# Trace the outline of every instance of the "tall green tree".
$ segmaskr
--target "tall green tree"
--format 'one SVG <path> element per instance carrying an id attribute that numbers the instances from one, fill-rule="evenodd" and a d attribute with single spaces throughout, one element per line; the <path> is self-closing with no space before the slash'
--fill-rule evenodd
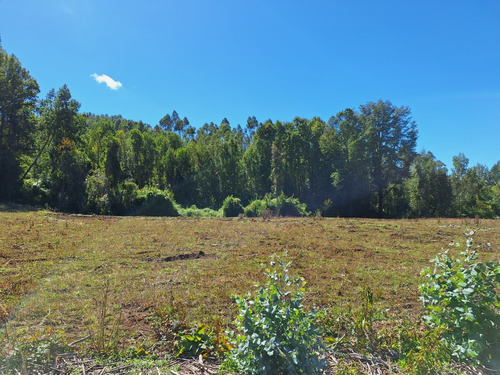
<path id="1" fill-rule="evenodd" d="M 334 189 L 333 200 L 334 214 L 345 216 L 371 216 L 371 192 L 369 174 L 369 166 L 367 162 L 367 143 L 365 138 L 363 125 L 357 113 L 350 109 L 346 109 L 330 119 L 327 128 L 321 138 L 320 145 L 322 151 L 331 166 L 331 182 Z"/>
<path id="2" fill-rule="evenodd" d="M 377 199 L 377 210 L 379 218 L 384 216 L 384 196 L 397 185 L 402 183 L 405 177 L 409 175 L 410 166 L 416 154 L 415 150 L 417 138 L 416 124 L 411 117 L 411 110 L 407 107 L 397 107 L 388 101 L 379 100 L 378 102 L 370 102 L 360 107 L 360 119 L 363 125 L 367 144 L 367 162 L 369 163 L 371 180 Z"/>
<path id="3" fill-rule="evenodd" d="M 33 152 L 33 145 L 36 126 L 35 110 L 37 105 L 37 96 L 39 92 L 39 87 L 36 81 L 22 65 L 14 55 L 8 55 L 0 44 L 0 177 L 2 181 L 0 185 L 0 200 L 10 200 L 14 199 L 21 186 L 23 171 L 23 158 Z"/>
<path id="4" fill-rule="evenodd" d="M 497 184 L 500 183 L 500 161 L 499 161 L 490 169 L 488 177 L 488 184 L 492 186 Z"/>
<path id="5" fill-rule="evenodd" d="M 260 125 L 256 125 L 252 119 L 252 129 L 256 129 L 251 143 L 244 152 L 243 159 L 243 166 L 247 184 L 246 188 L 250 197 L 262 197 L 266 194 L 271 192 L 272 182 L 271 176 L 272 172 L 273 148 L 273 144 L 276 134 L 277 129 L 271 120 L 269 120 Z"/>
<path id="6" fill-rule="evenodd" d="M 81 104 L 73 98 L 67 85 L 63 85 L 56 94 L 50 93 L 49 99 L 45 104 L 44 113 L 48 142 L 48 147 L 49 161 L 49 184 L 53 205 L 64 211 L 81 212 L 85 209 L 84 205 L 86 188 L 85 180 L 89 169 L 88 157 L 83 153 L 83 136 L 86 129 L 86 121 L 78 112 Z M 46 170 L 41 172 L 45 174 Z"/>
<path id="7" fill-rule="evenodd" d="M 455 214 L 461 216 L 465 215 L 465 211 L 464 207 L 466 203 L 466 193 L 465 178 L 468 168 L 469 160 L 462 152 L 458 155 L 453 157 L 452 162 L 453 162 L 452 177 L 452 183 L 454 195 L 454 203 Z"/>
<path id="8" fill-rule="evenodd" d="M 113 138 L 115 134 L 115 129 L 111 121 L 107 119 L 103 119 L 93 123 L 87 133 L 87 145 L 88 149 L 87 152 L 89 157 L 92 161 L 94 168 L 102 168 L 105 158 L 106 151 L 108 148 L 108 144 Z"/>
<path id="9" fill-rule="evenodd" d="M 411 167 L 411 176 L 407 182 L 407 188 L 409 192 L 409 203 L 412 216 L 419 217 L 443 217 L 451 214 L 452 200 L 453 196 L 451 182 L 445 166 L 442 162 L 435 159 L 434 155 L 430 152 L 422 152 L 416 157 L 414 162 Z"/>
<path id="10" fill-rule="evenodd" d="M 472 167 L 468 167 L 469 160 L 462 153 L 457 156 L 453 157 L 453 163 L 454 167 L 452 176 L 452 180 L 455 202 L 455 207 L 456 213 L 460 216 L 473 216 L 478 215 L 484 218 L 493 218 L 496 213 L 494 191 L 489 183 L 490 176 L 490 172 L 486 166 L 479 164 Z"/>

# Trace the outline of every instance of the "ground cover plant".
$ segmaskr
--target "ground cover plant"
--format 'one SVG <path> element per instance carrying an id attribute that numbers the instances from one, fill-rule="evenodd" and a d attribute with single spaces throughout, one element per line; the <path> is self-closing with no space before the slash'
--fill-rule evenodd
<path id="1" fill-rule="evenodd" d="M 499 259 L 496 244 L 500 243 L 500 222 L 493 220 L 469 221 L 457 219 L 384 220 L 328 218 L 179 218 L 66 215 L 43 210 L 35 211 L 21 207 L 2 207 L 0 214 L 0 286 L 1 358 L 39 358 L 52 353 L 36 354 L 39 348 L 70 347 L 72 351 L 89 352 L 101 345 L 109 354 L 140 358 L 154 353 L 158 361 L 164 353 L 178 353 L 185 335 L 198 333 L 212 351 L 226 343 L 221 327 L 230 327 L 239 310 L 231 297 L 254 290 L 254 282 L 265 283 L 261 265 L 268 263 L 272 255 L 286 250 L 293 261 L 293 272 L 308 281 L 303 307 L 330 312 L 322 321 L 330 331 L 324 333 L 337 348 L 366 345 L 370 354 L 370 344 L 376 352 L 399 350 L 393 328 L 399 328 L 400 335 L 412 336 L 408 328 L 424 311 L 419 298 L 419 285 L 424 281 L 420 273 L 446 244 L 461 237 L 466 225 L 476 226 L 475 241 L 493 245 L 478 252 L 480 259 Z M 415 331 L 415 347 L 403 348 L 417 359 L 424 355 L 416 346 L 439 342 Z M 102 332 L 100 344 L 98 336 L 77 342 L 95 332 Z M 106 296 L 107 306 L 96 303 Z M 346 317 L 342 324 L 335 319 L 340 316 Z"/>

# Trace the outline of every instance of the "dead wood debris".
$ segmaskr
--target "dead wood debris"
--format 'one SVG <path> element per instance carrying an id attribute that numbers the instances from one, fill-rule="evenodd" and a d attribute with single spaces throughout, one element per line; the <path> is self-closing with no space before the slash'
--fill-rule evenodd
<path id="1" fill-rule="evenodd" d="M 36 364 L 25 363 L 25 369 L 12 369 L 0 368 L 0 375 L 9 374 L 22 375 L 26 374 L 47 375 L 51 374 L 64 375 L 94 375 L 117 374 L 164 375 L 217 375 L 222 361 L 209 358 L 174 358 L 169 361 L 168 368 L 150 367 L 146 369 L 134 364 L 113 363 L 101 364 L 94 359 L 86 359 L 75 353 L 59 354 L 54 364 L 48 369 Z M 406 374 L 407 370 L 402 370 L 388 358 L 383 359 L 375 356 L 369 356 L 354 352 L 330 352 L 325 357 L 328 367 L 324 370 L 323 375 L 332 375 L 337 373 L 341 368 L 354 367 L 362 374 L 371 375 L 393 375 Z M 484 369 L 480 369 L 462 364 L 458 364 L 453 367 L 456 372 L 465 375 L 488 375 L 494 373 Z"/>

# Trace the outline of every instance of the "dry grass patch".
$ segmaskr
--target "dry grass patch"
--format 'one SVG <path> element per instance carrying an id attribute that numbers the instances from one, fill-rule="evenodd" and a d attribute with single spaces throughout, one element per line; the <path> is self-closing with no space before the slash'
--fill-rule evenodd
<path id="1" fill-rule="evenodd" d="M 124 347 L 130 343 L 152 343 L 156 338 L 148 319 L 160 309 L 173 305 L 191 323 L 220 321 L 228 325 L 236 315 L 236 307 L 230 296 L 253 290 L 254 281 L 263 282 L 262 264 L 268 262 L 272 254 L 287 250 L 293 262 L 291 272 L 304 277 L 307 282 L 306 303 L 310 306 L 333 306 L 359 303 L 362 289 L 369 285 L 376 298 L 377 307 L 391 314 L 408 314 L 415 316 L 422 311 L 417 297 L 421 270 L 438 251 L 452 240 L 460 239 L 465 224 L 462 220 L 444 219 L 399 220 L 287 218 L 264 221 L 260 219 L 103 217 L 95 216 L 65 215 L 44 211 L 13 212 L 4 210 L 0 214 L 0 321 L 3 327 L 2 340 L 14 340 L 16 333 L 25 335 L 42 327 L 51 327 L 63 331 L 70 342 L 87 334 L 91 318 L 98 308 L 95 302 L 102 298 L 107 284 L 110 289 L 107 297 L 110 309 L 120 315 L 120 334 Z M 497 259 L 500 240 L 500 221 L 482 220 L 475 241 L 489 241 L 493 246 L 483 252 L 491 259 Z"/>

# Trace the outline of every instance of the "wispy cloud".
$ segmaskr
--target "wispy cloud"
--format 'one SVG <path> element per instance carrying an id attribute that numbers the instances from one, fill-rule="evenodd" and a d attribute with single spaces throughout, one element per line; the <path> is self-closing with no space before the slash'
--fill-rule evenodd
<path id="1" fill-rule="evenodd" d="M 99 83 L 105 83 L 110 89 L 115 90 L 116 90 L 123 86 L 121 82 L 117 81 L 116 81 L 110 77 L 104 74 L 100 75 L 94 73 L 90 76 L 92 77 Z"/>

